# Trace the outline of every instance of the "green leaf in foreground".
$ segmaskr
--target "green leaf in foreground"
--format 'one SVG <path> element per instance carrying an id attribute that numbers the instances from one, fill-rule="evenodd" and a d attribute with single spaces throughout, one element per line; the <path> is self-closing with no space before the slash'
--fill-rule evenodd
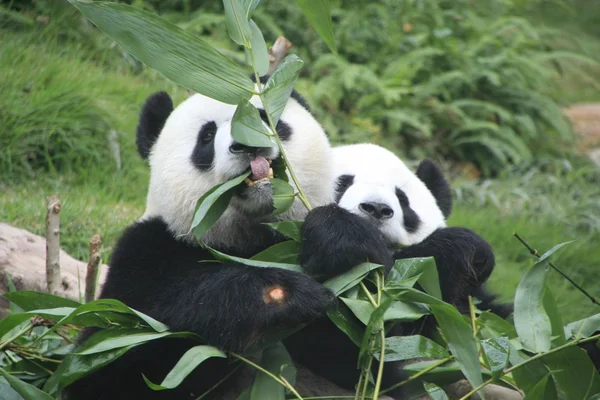
<path id="1" fill-rule="evenodd" d="M 285 221 L 270 223 L 266 223 L 264 224 L 281 233 L 293 240 L 299 242 L 301 241 L 301 230 L 303 221 L 291 220 L 285 220 Z"/>
<path id="2" fill-rule="evenodd" d="M 252 260 L 290 264 L 297 264 L 297 260 L 300 244 L 295 241 L 291 240 L 276 244 L 255 255 L 251 258 Z"/>
<path id="3" fill-rule="evenodd" d="M 176 333 L 168 332 L 155 332 L 150 330 L 134 329 L 113 329 L 101 330 L 95 333 L 82 344 L 74 354 L 85 355 L 94 354 L 125 347 L 136 346 L 154 340 L 160 339 L 166 337 L 182 337 L 184 336 L 195 337 L 194 333 L 180 332 Z"/>
<path id="4" fill-rule="evenodd" d="M 412 336 L 397 336 L 386 338 L 385 343 L 385 355 L 384 362 L 400 361 L 419 358 L 445 358 L 449 356 L 448 351 L 441 346 L 430 339 L 419 335 Z M 379 351 L 373 355 L 379 360 Z"/>
<path id="5" fill-rule="evenodd" d="M 146 383 L 151 389 L 156 391 L 175 388 L 199 365 L 207 359 L 213 357 L 226 358 L 226 354 L 214 347 L 205 345 L 200 345 L 191 348 L 184 354 L 173 368 L 167 375 L 159 385 L 153 383 L 144 376 L 143 377 Z"/>
<path id="6" fill-rule="evenodd" d="M 564 393 L 564 398 L 569 399 L 588 399 L 591 395 L 600 391 L 600 376 L 586 352 L 578 347 L 568 347 L 556 353 L 550 354 L 540 359 L 551 372 L 554 383 L 560 393 Z"/>
<path id="7" fill-rule="evenodd" d="M 51 396 L 45 393 L 34 386 L 24 382 L 14 377 L 3 369 L 0 367 L 0 373 L 17 393 L 22 396 L 26 400 L 54 400 Z"/>
<path id="8" fill-rule="evenodd" d="M 594 334 L 600 330 L 600 314 L 596 314 L 592 316 L 578 321 L 576 321 L 568 324 L 565 328 L 566 334 L 575 338 L 575 339 L 586 338 Z"/>
<path id="9" fill-rule="evenodd" d="M 45 392 L 52 394 L 58 393 L 59 387 L 66 387 L 77 380 L 86 376 L 119 358 L 134 346 L 130 346 L 100 353 L 85 355 L 81 355 L 71 354 L 66 357 L 55 372 L 46 382 L 43 388 Z"/>
<path id="10" fill-rule="evenodd" d="M 517 331 L 519 338 L 525 349 L 529 350 L 535 353 L 541 353 L 550 350 L 552 329 L 551 322 L 544 308 L 544 292 L 546 285 L 546 281 L 548 270 L 548 261 L 544 260 L 535 264 L 522 278 L 517 288 L 515 297 L 514 316 L 515 327 Z"/>
<path id="11" fill-rule="evenodd" d="M 68 0 L 76 7 L 95 25 L 129 53 L 145 64 L 159 72 L 169 79 L 189 89 L 228 104 L 238 104 L 250 98 L 255 91 L 253 83 L 242 68 L 197 37 L 162 18 L 144 10 L 120 3 L 88 2 Z"/>
<path id="12" fill-rule="evenodd" d="M 230 37 L 234 42 L 247 48 L 249 47 L 252 34 L 247 11 L 244 7 L 241 0 L 223 0 L 227 29 Z"/>
<path id="13" fill-rule="evenodd" d="M 433 383 L 423 382 L 424 387 L 431 399 L 432 400 L 447 400 L 449 399 L 447 395 L 443 390 L 443 389 Z"/>
<path id="14" fill-rule="evenodd" d="M 436 298 L 441 299 L 441 291 L 439 283 L 439 278 L 437 268 L 433 257 L 426 257 L 422 258 L 418 258 L 402 259 L 396 260 L 392 269 L 391 269 L 387 279 L 390 283 L 408 280 L 414 277 L 418 276 L 418 281 L 425 291 Z"/>
<path id="15" fill-rule="evenodd" d="M 353 341 L 355 345 L 360 346 L 362 341 L 363 332 L 363 328 L 355 319 L 351 310 L 342 305 L 338 305 L 338 306 L 327 311 L 327 315 L 333 323 Z"/>
<path id="16" fill-rule="evenodd" d="M 289 183 L 285 181 L 280 179 L 275 178 L 269 180 L 272 186 L 273 194 L 273 204 L 275 209 L 272 214 L 273 215 L 281 214 L 289 209 L 292 205 L 295 199 L 295 192 L 293 187 Z"/>
<path id="17" fill-rule="evenodd" d="M 236 142 L 253 147 L 274 147 L 277 145 L 272 138 L 269 130 L 261 118 L 258 109 L 248 101 L 244 101 L 238 105 L 231 122 L 231 136 Z"/>
<path id="18" fill-rule="evenodd" d="M 113 313 L 118 313 L 134 315 L 145 323 L 156 332 L 164 332 L 168 330 L 167 326 L 149 316 L 127 306 L 123 303 L 117 300 L 111 299 L 98 299 L 83 305 L 74 310 L 68 315 L 63 318 L 43 334 L 40 337 L 40 338 L 45 336 L 52 332 L 56 331 L 61 326 L 76 321 L 78 317 L 88 314 L 97 314 L 108 313 L 109 315 Z"/>
<path id="19" fill-rule="evenodd" d="M 495 379 L 500 376 L 504 368 L 508 365 L 509 357 L 509 342 L 507 337 L 500 337 L 483 340 L 481 343 L 484 357 L 490 369 L 492 375 Z"/>
<path id="20" fill-rule="evenodd" d="M 81 305 L 81 303 L 47 293 L 31 291 L 19 291 L 3 294 L 2 296 L 11 302 L 22 308 L 25 311 L 30 311 L 38 309 L 49 309 L 61 307 L 71 307 L 75 308 Z"/>
<path id="21" fill-rule="evenodd" d="M 315 30 L 324 41 L 332 52 L 336 51 L 332 25 L 330 8 L 328 0 L 296 0 L 297 3 L 302 10 L 304 14 Z"/>
<path id="22" fill-rule="evenodd" d="M 324 282 L 324 286 L 330 289 L 337 296 L 356 285 L 371 271 L 383 267 L 382 265 L 370 263 L 362 263 L 352 269 L 351 270 L 339 275 Z"/>
<path id="23" fill-rule="evenodd" d="M 245 173 L 231 180 L 215 186 L 202 196 L 198 201 L 191 228 L 191 230 L 197 239 L 201 239 L 204 235 L 217 221 L 227 208 L 233 194 L 233 189 L 244 181 L 251 173 Z"/>
<path id="24" fill-rule="evenodd" d="M 477 345 L 472 335 L 471 327 L 463 318 L 456 308 L 447 304 L 431 304 L 430 307 L 442 332 L 450 350 L 459 364 L 462 372 L 469 381 L 473 387 L 477 387 L 483 382 L 480 368 Z"/>
<path id="25" fill-rule="evenodd" d="M 246 259 L 239 257 L 231 256 L 214 249 L 207 247 L 213 256 L 218 260 L 226 262 L 230 261 L 236 263 L 254 267 L 265 268 L 279 268 L 299 272 L 304 272 L 300 265 L 273 262 L 269 262 L 250 259 Z"/>
<path id="26" fill-rule="evenodd" d="M 263 351 L 260 364 L 263 368 L 276 376 L 283 374 L 288 382 L 293 385 L 295 382 L 295 375 L 296 371 L 292 360 L 290 356 L 282 343 L 278 343 Z M 282 385 L 266 374 L 258 371 L 251 390 L 251 400 L 274 400 L 285 399 L 285 389 Z"/>
<path id="27" fill-rule="evenodd" d="M 257 71 L 260 76 L 267 74 L 269 67 L 269 57 L 267 47 L 263 35 L 261 31 L 253 20 L 250 20 L 250 26 L 252 35 L 251 40 L 251 51 Z"/>
<path id="28" fill-rule="evenodd" d="M 298 78 L 304 62 L 294 54 L 290 54 L 284 58 L 267 81 L 263 90 L 266 104 L 273 122 L 276 126 L 286 105 Z"/>

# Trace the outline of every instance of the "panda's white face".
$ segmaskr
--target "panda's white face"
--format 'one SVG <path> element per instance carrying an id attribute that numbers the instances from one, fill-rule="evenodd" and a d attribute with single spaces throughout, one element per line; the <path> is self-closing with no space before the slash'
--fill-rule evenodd
<path id="1" fill-rule="evenodd" d="M 419 243 L 437 229 L 446 225 L 445 218 L 434 197 L 425 184 L 401 160 L 388 150 L 373 144 L 358 144 L 337 147 L 333 149 L 334 159 L 334 174 L 337 180 L 336 187 L 336 200 L 341 207 L 372 222 L 382 234 L 390 246 L 407 245 Z"/>
<path id="2" fill-rule="evenodd" d="M 231 135 L 231 121 L 237 106 L 225 104 L 202 95 L 195 94 L 182 103 L 171 113 L 151 149 L 149 160 L 151 168 L 150 184 L 146 211 L 143 218 L 161 216 L 175 235 L 184 235 L 189 232 L 196 204 L 199 198 L 213 187 L 240 175 L 249 170 L 251 160 L 261 157 L 268 161 L 276 159 L 279 155 L 278 148 L 245 148 L 234 141 Z M 333 178 L 331 149 L 324 131 L 308 110 L 294 99 L 289 99 L 277 127 L 278 131 L 288 158 L 304 191 L 312 205 L 316 206 L 329 203 L 333 198 Z M 231 232 L 242 232 L 245 224 L 275 220 L 271 215 L 273 208 L 272 188 L 268 179 L 236 192 L 228 208 L 216 224 L 202 239 L 206 244 L 217 246 L 238 239 L 231 237 Z M 303 219 L 307 210 L 296 200 L 291 209 L 278 218 Z M 254 97 L 251 101 L 259 110 L 263 108 L 259 98 Z"/>

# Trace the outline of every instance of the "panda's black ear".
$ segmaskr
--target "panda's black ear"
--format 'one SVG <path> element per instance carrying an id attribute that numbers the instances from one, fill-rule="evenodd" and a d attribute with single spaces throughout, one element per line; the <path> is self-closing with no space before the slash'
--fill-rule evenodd
<path id="1" fill-rule="evenodd" d="M 161 91 L 153 94 L 147 98 L 142 108 L 137 128 L 136 141 L 139 154 L 144 159 L 148 158 L 151 149 L 162 129 L 168 117 L 174 109 L 171 97 L 165 92 Z"/>
<path id="2" fill-rule="evenodd" d="M 448 218 L 452 209 L 452 195 L 450 186 L 439 166 L 433 161 L 429 159 L 424 159 L 419 165 L 416 172 L 417 177 L 423 181 L 435 198 L 438 206 L 441 210 L 445 218 Z"/>

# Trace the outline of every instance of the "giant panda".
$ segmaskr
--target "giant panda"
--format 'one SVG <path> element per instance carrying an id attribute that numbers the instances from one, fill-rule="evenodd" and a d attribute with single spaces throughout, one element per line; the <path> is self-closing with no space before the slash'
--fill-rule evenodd
<path id="1" fill-rule="evenodd" d="M 482 287 L 495 266 L 494 254 L 489 244 L 472 230 L 459 227 L 447 227 L 446 221 L 452 210 L 451 189 L 440 168 L 431 160 L 423 160 L 414 173 L 400 159 L 391 152 L 375 144 L 357 144 L 334 147 L 335 203 L 312 209 L 302 226 L 302 249 L 298 259 L 308 273 L 318 278 L 325 272 L 335 275 L 347 270 L 349 266 L 368 261 L 383 264 L 388 272 L 394 260 L 418 257 L 435 257 L 443 299 L 454 305 L 462 312 L 468 312 L 468 295 L 481 297 L 480 309 L 490 309 L 504 318 L 513 311 L 510 306 L 494 302 L 495 296 Z M 436 326 L 431 318 L 413 323 L 397 323 L 389 333 L 394 336 L 420 334 L 429 336 Z M 405 379 L 401 364 L 387 363 L 383 378 L 384 387 Z M 488 397 L 496 399 L 520 398 L 517 393 L 498 387 L 488 389 Z M 399 389 L 390 393 L 394 398 L 403 398 L 403 390 Z M 450 386 L 449 393 L 458 394 L 457 389 Z"/>
<path id="2" fill-rule="evenodd" d="M 108 275 L 101 294 L 101 298 L 114 298 L 166 324 L 173 331 L 195 332 L 205 343 L 229 352 L 243 352 L 273 329 L 296 328 L 324 315 L 328 308 L 335 305 L 336 299 L 320 282 L 306 274 L 275 268 L 255 268 L 231 262 L 218 262 L 189 233 L 197 200 L 214 186 L 252 170 L 254 180 L 234 194 L 229 206 L 215 225 L 201 240 L 206 245 L 233 256 L 248 257 L 286 239 L 264 223 L 284 219 L 303 219 L 307 212 L 297 200 L 289 211 L 273 218 L 272 185 L 264 172 L 267 163 L 281 156 L 276 148 L 259 148 L 246 146 L 234 141 L 231 135 L 231 122 L 236 108 L 196 93 L 174 109 L 170 97 L 162 91 L 149 97 L 143 106 L 137 131 L 137 144 L 140 155 L 150 164 L 150 179 L 146 210 L 142 218 L 126 229 L 114 247 Z M 252 381 L 253 368 L 238 368 L 240 364 L 228 359 L 214 358 L 206 360 L 174 390 L 150 391 L 141 375 L 153 382 L 160 382 L 186 351 L 199 343 L 188 339 L 160 339 L 135 347 L 112 363 L 67 387 L 65 393 L 68 400 L 91 399 L 195 399 L 236 370 L 205 399 L 235 399 Z M 295 92 L 286 105 L 277 127 L 285 151 L 306 196 L 313 207 L 333 202 L 333 174 L 331 149 L 324 131 Z M 310 346 L 318 337 L 306 337 L 300 332 L 300 339 L 290 339 L 287 345 L 295 348 L 293 354 L 309 355 L 305 369 L 298 370 L 299 380 L 308 381 L 309 395 L 330 394 L 349 394 L 330 382 L 329 376 L 343 370 L 339 365 L 346 362 L 345 354 L 333 364 L 332 371 L 320 370 L 317 365 L 327 363 Z M 251 102 L 261 110 L 260 100 L 254 97 Z M 350 360 L 349 370 L 356 369 L 355 358 Z M 352 389 L 355 382 L 343 389 Z"/>
<path id="3" fill-rule="evenodd" d="M 301 254 L 303 266 L 310 271 L 321 271 L 325 268 L 346 269 L 346 265 L 382 257 L 373 255 L 373 250 L 358 255 L 363 249 L 379 249 L 382 239 L 391 250 L 393 259 L 434 256 L 438 268 L 443 299 L 461 308 L 465 306 L 468 295 L 484 297 L 482 307 L 492 306 L 501 316 L 506 317 L 510 310 L 502 305 L 493 303 L 493 296 L 485 291 L 482 286 L 493 270 L 495 263 L 494 254 L 489 244 L 474 232 L 466 228 L 445 226 L 452 209 L 452 197 L 450 187 L 441 170 L 433 161 L 425 159 L 414 173 L 392 152 L 374 144 L 357 144 L 334 147 L 335 203 L 313 210 L 308 216 L 303 227 L 305 252 Z M 343 225 L 361 224 L 361 230 L 354 238 L 349 234 L 357 230 Z M 326 225 L 320 223 L 325 216 L 333 223 Z"/>

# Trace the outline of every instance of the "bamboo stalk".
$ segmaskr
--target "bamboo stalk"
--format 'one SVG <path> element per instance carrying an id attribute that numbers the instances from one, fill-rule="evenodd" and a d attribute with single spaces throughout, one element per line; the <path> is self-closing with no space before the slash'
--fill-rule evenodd
<path id="1" fill-rule="evenodd" d="M 47 289 L 49 293 L 54 294 L 58 291 L 61 283 L 60 260 L 60 218 L 61 202 L 58 196 L 54 195 L 47 198 L 46 227 L 46 271 Z"/>
<path id="2" fill-rule="evenodd" d="M 101 258 L 100 249 L 102 242 L 99 235 L 94 235 L 90 240 L 90 252 L 89 261 L 87 267 L 85 293 L 85 301 L 86 303 L 94 300 L 96 296 L 96 292 L 98 279 L 100 268 L 99 269 Z"/>
<path id="3" fill-rule="evenodd" d="M 281 61 L 286 55 L 288 51 L 292 44 L 288 39 L 283 36 L 279 36 L 275 42 L 269 50 L 269 64 L 268 75 L 271 76 Z"/>

